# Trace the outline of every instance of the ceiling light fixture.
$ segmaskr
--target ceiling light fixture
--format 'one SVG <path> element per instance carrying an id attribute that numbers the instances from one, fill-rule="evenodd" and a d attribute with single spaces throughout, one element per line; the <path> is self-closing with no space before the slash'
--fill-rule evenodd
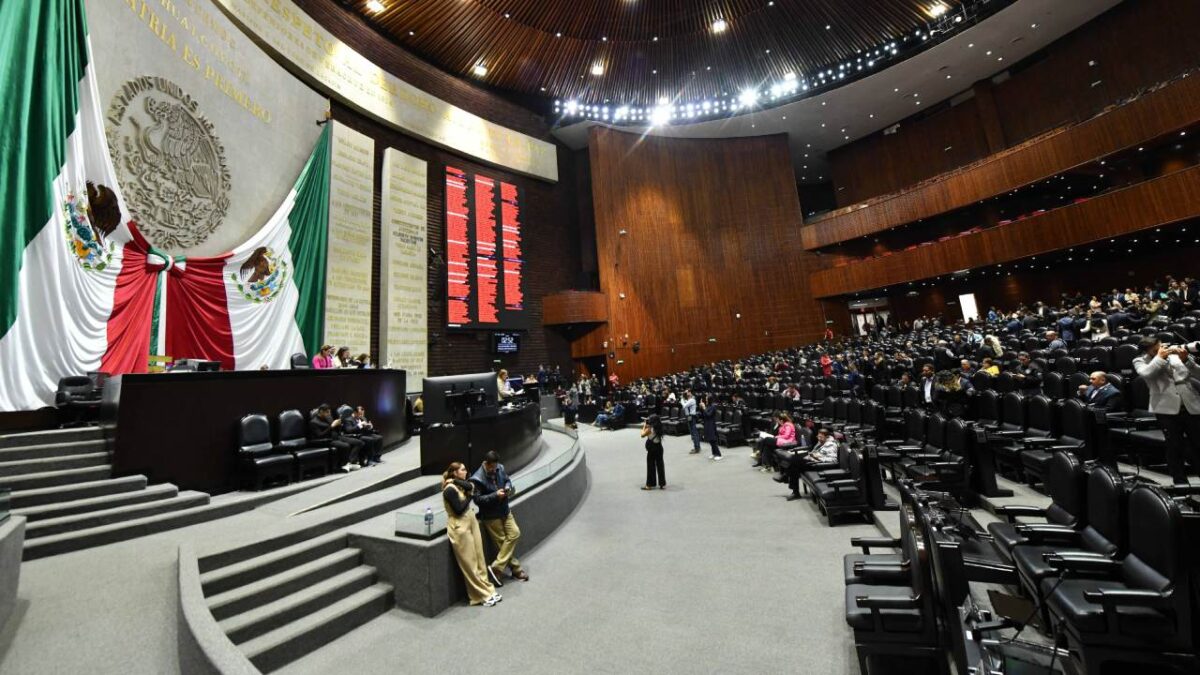
<path id="1" fill-rule="evenodd" d="M 602 76 L 605 71 L 603 64 L 597 63 L 591 67 L 590 71 L 593 76 Z"/>
<path id="2" fill-rule="evenodd" d="M 488 70 L 486 66 L 482 63 L 478 63 L 474 65 L 473 70 L 474 75 L 479 77 L 483 77 L 487 75 Z"/>
<path id="3" fill-rule="evenodd" d="M 379 13 L 385 10 L 386 8 L 380 0 L 368 0 L 366 4 L 366 9 L 374 13 Z"/>
<path id="4" fill-rule="evenodd" d="M 718 18 L 711 24 L 711 28 L 713 33 L 718 34 L 722 33 L 727 30 L 728 26 L 727 22 L 724 19 Z"/>

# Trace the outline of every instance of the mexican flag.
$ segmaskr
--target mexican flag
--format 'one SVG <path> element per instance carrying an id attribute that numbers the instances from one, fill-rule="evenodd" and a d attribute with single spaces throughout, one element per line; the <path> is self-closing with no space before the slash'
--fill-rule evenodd
<path id="1" fill-rule="evenodd" d="M 52 403 L 59 377 L 98 370 L 108 346 L 106 327 L 112 314 L 116 282 L 122 268 L 124 243 L 129 239 L 128 218 L 105 143 L 98 94 L 90 60 L 82 0 L 39 0 L 0 3 L 0 168 L 0 213 L 5 218 L 0 243 L 0 392 L 0 410 L 33 409 Z"/>
<path id="2" fill-rule="evenodd" d="M 244 244 L 222 256 L 186 259 L 157 249 L 137 229 L 123 200 L 108 152 L 88 42 L 83 0 L 37 0 L 0 2 L 0 179 L 0 212 L 6 218 L 0 251 L 0 410 L 32 409 L 52 404 L 60 377 L 98 371 L 114 374 L 146 372 L 150 355 L 217 360 L 227 369 L 287 368 L 292 353 L 314 354 L 323 336 L 330 167 L 330 130 L 327 125 L 292 190 L 268 222 Z"/>

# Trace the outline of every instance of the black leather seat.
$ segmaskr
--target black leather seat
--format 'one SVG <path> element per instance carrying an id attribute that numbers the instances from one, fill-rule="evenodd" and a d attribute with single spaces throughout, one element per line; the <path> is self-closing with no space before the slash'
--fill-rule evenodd
<path id="1" fill-rule="evenodd" d="M 1093 437 L 1091 430 L 1093 417 L 1083 402 L 1075 399 L 1064 401 L 1058 412 L 1059 419 L 1057 436 L 1046 442 L 1037 442 L 1023 452 L 1021 458 L 1027 474 L 1033 483 L 1042 483 L 1046 474 L 1047 467 L 1055 451 L 1065 450 L 1088 455 L 1087 448 Z"/>
<path id="2" fill-rule="evenodd" d="M 825 516 L 830 527 L 834 526 L 834 516 L 846 513 L 866 514 L 869 518 L 872 509 L 869 499 L 869 493 L 862 465 L 863 461 L 857 449 L 849 448 L 846 455 L 846 478 L 819 479 L 812 486 L 818 507 Z"/>
<path id="3" fill-rule="evenodd" d="M 906 473 L 924 489 L 941 490 L 963 497 L 967 491 L 971 472 L 969 458 L 973 453 L 974 429 L 962 419 L 956 418 L 944 423 L 944 442 L 940 450 L 916 457 L 919 463 L 906 467 Z M 930 419 L 930 429 L 934 424 L 934 418 L 940 418 L 939 414 Z"/>
<path id="4" fill-rule="evenodd" d="M 311 363 L 305 353 L 293 353 L 290 358 L 290 365 L 292 370 L 311 369 Z"/>
<path id="5" fill-rule="evenodd" d="M 333 455 L 331 446 L 327 443 L 318 443 L 307 439 L 307 423 L 302 413 L 296 409 L 281 412 L 278 419 L 279 442 L 277 447 L 279 451 L 289 453 L 294 457 L 297 480 L 326 475 L 332 471 Z"/>
<path id="6" fill-rule="evenodd" d="M 87 423 L 96 419 L 100 404 L 100 393 L 91 377 L 83 375 L 61 377 L 58 383 L 55 395 L 55 406 L 59 412 L 59 422 L 61 426 L 73 426 Z"/>
<path id="7" fill-rule="evenodd" d="M 267 416 L 260 414 L 251 414 L 243 417 L 240 421 L 238 429 L 238 457 L 244 469 L 245 482 L 259 491 L 268 485 L 289 483 L 293 474 L 294 459 L 291 453 L 279 451 L 271 441 L 270 426 Z"/>
<path id="8" fill-rule="evenodd" d="M 1125 483 L 1116 471 L 1105 465 L 1096 465 L 1090 470 L 1087 483 L 1086 525 L 1081 529 L 1049 525 L 1041 526 L 1029 525 L 1017 527 L 1017 531 L 1028 538 L 1029 542 L 1013 547 L 1012 555 L 1023 589 L 1042 606 L 1042 580 L 1058 575 L 1056 570 L 1045 557 L 1068 552 L 1111 560 L 1124 552 L 1127 540 L 1127 523 L 1125 517 L 1127 504 Z"/>
<path id="9" fill-rule="evenodd" d="M 1085 673 L 1160 671 L 1167 667 L 1182 673 L 1200 671 L 1197 655 L 1195 579 L 1196 565 L 1180 505 L 1157 486 L 1139 485 L 1128 495 L 1128 511 L 1130 526 L 1128 554 L 1119 561 L 1100 561 L 1065 554 L 1051 557 L 1049 562 L 1066 574 L 1062 582 L 1050 578 L 1042 582 L 1053 624 L 1066 636 L 1070 653 Z"/>
<path id="10" fill-rule="evenodd" d="M 1007 518 L 1007 522 L 993 522 L 986 526 L 1000 555 L 1010 563 L 1013 559 L 1012 551 L 1015 546 L 1029 542 L 1028 538 L 1019 531 L 1020 526 L 1014 521 L 1018 517 L 1043 517 L 1048 524 L 1079 530 L 1086 524 L 1086 498 L 1088 472 L 1075 454 L 1065 451 L 1056 451 L 1048 463 L 1045 479 L 1045 487 L 1053 502 L 1046 508 L 1016 505 L 1001 505 L 994 508 L 995 515 Z"/>

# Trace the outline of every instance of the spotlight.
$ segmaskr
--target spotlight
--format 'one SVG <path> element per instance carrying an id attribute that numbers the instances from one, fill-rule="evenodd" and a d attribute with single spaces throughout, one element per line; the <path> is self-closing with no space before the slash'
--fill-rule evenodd
<path id="1" fill-rule="evenodd" d="M 380 0 L 369 0 L 366 4 L 366 9 L 374 13 L 378 13 L 384 11 L 386 8 Z"/>
<path id="2" fill-rule="evenodd" d="M 742 106 L 747 108 L 752 106 L 755 104 L 758 95 L 756 90 L 752 89 L 747 89 L 742 91 L 739 97 L 739 101 Z"/>
<path id="3" fill-rule="evenodd" d="M 728 27 L 727 22 L 723 19 L 718 18 L 711 25 L 712 32 L 718 34 L 724 32 Z"/>
<path id="4" fill-rule="evenodd" d="M 572 100 L 567 102 L 565 109 L 566 113 L 570 115 L 574 115 L 578 111 L 579 105 L 577 101 Z"/>
<path id="5" fill-rule="evenodd" d="M 605 73 L 604 65 L 597 63 L 592 66 L 590 71 L 593 76 L 601 76 Z"/>
<path id="6" fill-rule="evenodd" d="M 659 105 L 652 111 L 650 120 L 652 126 L 660 126 L 668 124 L 672 113 L 670 106 L 664 105 Z"/>
<path id="7" fill-rule="evenodd" d="M 473 68 L 473 72 L 476 76 L 481 77 L 485 77 L 488 71 L 485 65 L 481 63 L 477 63 Z"/>

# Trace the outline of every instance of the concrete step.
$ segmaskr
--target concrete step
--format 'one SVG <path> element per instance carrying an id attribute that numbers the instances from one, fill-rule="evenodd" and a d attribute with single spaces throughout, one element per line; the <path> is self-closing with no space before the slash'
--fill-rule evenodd
<path id="1" fill-rule="evenodd" d="M 107 444 L 101 439 L 59 443 L 32 445 L 8 448 L 0 448 L 0 462 L 6 462 L 19 460 L 66 456 L 92 453 L 105 451 Z"/>
<path id="2" fill-rule="evenodd" d="M 236 512 L 217 505 L 207 504 L 196 507 L 124 521 L 26 540 L 22 558 L 26 561 L 145 536 L 177 528 L 209 521 Z"/>
<path id="3" fill-rule="evenodd" d="M 102 430 L 98 427 L 76 427 L 78 428 L 43 430 L 0 435 L 0 448 L 12 448 L 28 446 L 98 440 L 102 438 Z"/>
<path id="4" fill-rule="evenodd" d="M 5 478 L 15 476 L 62 471 L 72 469 L 98 466 L 107 464 L 109 460 L 109 453 L 103 452 L 63 456 L 16 460 L 0 462 L 0 477 Z"/>
<path id="5" fill-rule="evenodd" d="M 273 671 L 328 643 L 386 612 L 393 604 L 393 587 L 384 583 L 377 583 L 331 605 L 240 645 L 241 649 L 255 666 L 265 673 Z"/>
<path id="6" fill-rule="evenodd" d="M 13 508 L 23 508 L 55 503 L 86 499 L 101 496 L 144 490 L 148 482 L 145 476 L 135 475 L 93 481 L 14 491 L 11 495 L 11 504 Z"/>
<path id="7" fill-rule="evenodd" d="M 361 565 L 298 591 L 275 601 L 222 621 L 220 626 L 235 644 L 244 643 L 329 606 L 375 584 L 377 577 L 375 567 Z"/>
<path id="8" fill-rule="evenodd" d="M 346 547 L 348 539 L 345 531 L 336 531 L 331 533 L 317 537 L 240 562 L 203 573 L 200 578 L 203 591 L 206 596 L 213 596 L 259 580 L 324 556 Z"/>
<path id="9" fill-rule="evenodd" d="M 147 487 L 146 489 L 104 495 L 93 497 L 13 509 L 11 513 L 26 517 L 31 525 L 41 520 L 103 510 L 127 505 L 145 503 L 175 497 L 178 493 L 177 486 L 167 483 Z"/>
<path id="10" fill-rule="evenodd" d="M 26 530 L 26 541 L 35 540 L 42 537 L 103 526 L 171 512 L 180 511 L 205 505 L 209 502 L 209 495 L 201 492 L 186 491 L 169 498 L 145 503 L 117 506 L 107 509 L 41 520 L 28 524 Z"/>
<path id="11" fill-rule="evenodd" d="M 54 471 L 50 471 L 11 476 L 0 476 L 0 488 L 8 488 L 15 492 L 19 491 L 102 480 L 111 477 L 112 466 L 108 464 Z"/>
<path id="12" fill-rule="evenodd" d="M 361 551 L 353 548 L 345 548 L 312 561 L 251 583 L 207 598 L 208 607 L 215 618 L 220 621 L 272 602 L 358 566 L 361 560 Z"/>

